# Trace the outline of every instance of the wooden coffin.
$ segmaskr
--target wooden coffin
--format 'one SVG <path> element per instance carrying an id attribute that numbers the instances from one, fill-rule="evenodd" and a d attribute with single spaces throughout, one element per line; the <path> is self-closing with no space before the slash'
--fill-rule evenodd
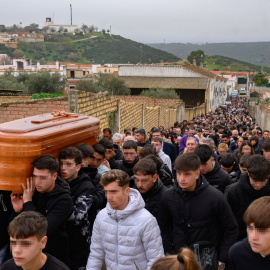
<path id="1" fill-rule="evenodd" d="M 0 124 L 0 190 L 9 190 L 17 194 L 22 193 L 22 183 L 26 183 L 26 179 L 32 175 L 32 171 L 31 162 L 41 155 L 48 154 L 58 157 L 60 151 L 69 146 L 75 146 L 81 143 L 92 145 L 97 143 L 100 130 L 99 119 L 79 114 L 68 113 L 63 116 L 59 115 L 57 116 L 47 113 Z"/>

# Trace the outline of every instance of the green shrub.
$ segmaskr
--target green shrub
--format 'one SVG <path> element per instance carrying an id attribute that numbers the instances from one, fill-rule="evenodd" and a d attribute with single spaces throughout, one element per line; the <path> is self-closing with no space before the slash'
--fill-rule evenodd
<path id="1" fill-rule="evenodd" d="M 151 88 L 147 90 L 143 90 L 141 94 L 139 95 L 151 97 L 159 99 L 179 99 L 179 97 L 175 91 L 174 89 L 168 88 L 160 88 L 156 87 L 158 88 Z"/>
<path id="2" fill-rule="evenodd" d="M 47 93 L 41 92 L 43 93 L 40 93 L 32 95 L 30 99 L 40 99 L 49 98 L 53 98 L 62 96 L 62 94 L 56 93 Z"/>

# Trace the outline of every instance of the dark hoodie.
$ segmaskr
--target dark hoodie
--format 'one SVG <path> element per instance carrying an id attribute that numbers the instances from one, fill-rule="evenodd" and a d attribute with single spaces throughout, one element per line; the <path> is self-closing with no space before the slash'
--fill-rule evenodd
<path id="1" fill-rule="evenodd" d="M 123 154 L 121 150 L 118 145 L 115 144 L 113 145 L 115 150 L 116 155 L 114 157 L 115 160 L 123 160 L 124 159 Z"/>
<path id="2" fill-rule="evenodd" d="M 7 230 L 8 225 L 10 216 L 13 212 L 13 207 L 12 207 L 10 195 L 12 193 L 8 191 L 0 191 L 0 249 L 1 249 L 6 245 L 9 243 L 9 236 Z"/>
<path id="3" fill-rule="evenodd" d="M 147 209 L 154 217 L 158 218 L 158 215 L 160 206 L 159 202 L 164 191 L 165 192 L 167 189 L 160 180 L 157 180 L 154 185 L 149 191 L 145 193 L 141 193 L 145 203 L 145 209 Z"/>
<path id="4" fill-rule="evenodd" d="M 229 174 L 223 170 L 221 168 L 218 162 L 215 159 L 215 165 L 211 172 L 209 172 L 203 175 L 209 183 L 212 186 L 224 193 L 225 190 L 227 186 L 233 183 L 233 182 Z"/>
<path id="5" fill-rule="evenodd" d="M 97 168 L 85 167 L 81 167 L 80 171 L 84 172 L 85 173 L 89 176 L 91 181 L 95 188 L 93 193 L 94 201 L 91 207 L 91 211 L 89 212 L 90 230 L 90 235 L 92 235 L 92 232 L 94 221 L 99 210 L 104 208 L 106 205 L 105 193 L 103 188 L 100 183 L 100 180 L 101 176 L 98 172 Z"/>
<path id="6" fill-rule="evenodd" d="M 73 210 L 72 199 L 70 193 L 70 188 L 66 181 L 62 179 L 58 176 L 56 180 L 54 189 L 52 191 L 45 193 L 40 193 L 35 191 L 32 201 L 24 203 L 23 207 L 23 211 L 37 211 L 43 214 L 46 218 L 48 222 L 48 228 L 47 232 L 48 240 L 46 247 L 44 251 L 54 256 L 65 263 L 69 265 L 69 238 L 66 229 L 66 222 Z"/>
<path id="7" fill-rule="evenodd" d="M 228 269 L 231 270 L 265 270 L 270 269 L 270 255 L 264 257 L 258 253 L 253 252 L 247 238 L 243 240 L 239 242 L 238 242 L 232 246 L 229 252 L 229 262 Z"/>
<path id="8" fill-rule="evenodd" d="M 87 174 L 81 171 L 79 171 L 77 178 L 73 180 L 69 183 L 73 202 L 73 206 L 74 210 L 68 220 L 67 226 L 67 230 L 70 238 L 70 254 L 72 269 L 76 269 L 86 266 L 90 250 L 89 248 L 90 232 L 90 224 L 88 214 L 91 210 L 91 207 L 94 200 L 93 193 L 94 195 L 95 188 Z"/>
<path id="9" fill-rule="evenodd" d="M 247 236 L 246 229 L 246 225 L 243 219 L 243 215 L 250 204 L 255 200 L 261 197 L 266 196 L 270 196 L 270 186 L 269 179 L 265 187 L 260 190 L 256 190 L 251 186 L 249 177 L 247 172 L 240 176 L 240 178 L 238 182 L 228 186 L 224 194 L 231 208 L 238 223 L 239 227 L 239 233 L 238 240 L 241 240 Z"/>
<path id="10" fill-rule="evenodd" d="M 127 173 L 129 176 L 130 178 L 133 174 L 134 176 L 133 169 L 133 168 L 138 161 L 139 161 L 139 157 L 137 156 L 135 160 L 131 163 L 126 162 L 126 160 L 125 159 L 121 160 L 118 160 L 117 162 L 118 164 L 116 169 L 119 169 Z"/>
<path id="11" fill-rule="evenodd" d="M 237 239 L 238 232 L 237 223 L 229 206 L 221 192 L 211 186 L 201 174 L 197 181 L 196 187 L 194 191 L 184 191 L 179 187 L 178 182 L 174 182 L 174 186 L 164 192 L 161 199 L 162 208 L 160 208 L 159 220 L 165 253 L 177 253 L 180 248 L 201 241 L 209 241 L 215 243 L 218 251 L 218 260 L 226 263 L 229 249 Z"/>

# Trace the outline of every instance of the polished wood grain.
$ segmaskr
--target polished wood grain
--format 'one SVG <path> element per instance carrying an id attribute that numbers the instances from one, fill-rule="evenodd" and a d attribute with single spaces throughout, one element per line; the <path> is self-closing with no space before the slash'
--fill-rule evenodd
<path id="1" fill-rule="evenodd" d="M 17 194 L 22 193 L 22 183 L 26 183 L 26 179 L 32 175 L 32 169 L 31 164 L 38 156 L 45 154 L 50 154 L 58 158 L 60 151 L 69 146 L 75 146 L 81 143 L 92 145 L 97 143 L 100 130 L 100 124 L 99 119 L 79 114 L 69 114 L 65 116 L 54 117 L 52 114 L 43 114 L 0 124 L 0 190 L 9 190 Z"/>

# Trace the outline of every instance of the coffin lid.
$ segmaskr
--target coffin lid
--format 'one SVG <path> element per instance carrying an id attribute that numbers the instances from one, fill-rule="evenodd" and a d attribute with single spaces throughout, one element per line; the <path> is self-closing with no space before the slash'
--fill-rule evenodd
<path id="1" fill-rule="evenodd" d="M 90 117 L 85 115 L 73 113 L 68 113 L 65 115 L 58 116 L 54 116 L 52 112 L 47 114 L 43 114 L 30 117 L 0 124 L 0 131 L 2 132 L 17 133 L 25 133 L 45 128 L 69 123 L 81 120 L 87 119 Z"/>

